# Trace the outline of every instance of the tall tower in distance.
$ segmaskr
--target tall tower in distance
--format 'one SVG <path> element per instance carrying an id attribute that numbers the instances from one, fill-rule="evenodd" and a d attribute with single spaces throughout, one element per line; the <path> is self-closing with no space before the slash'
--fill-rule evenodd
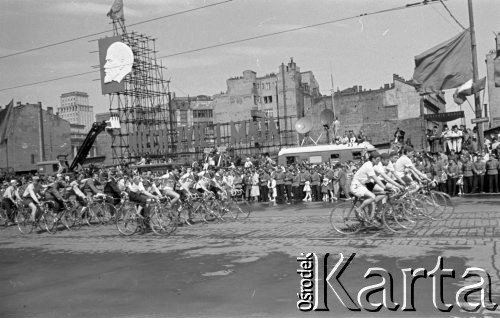
<path id="1" fill-rule="evenodd" d="M 85 126 L 84 130 L 87 131 L 89 130 L 94 121 L 93 106 L 89 106 L 89 101 L 88 94 L 84 92 L 76 92 L 63 93 L 60 98 L 61 100 L 61 106 L 57 108 L 60 117 L 70 122 L 70 124 L 84 125 Z"/>

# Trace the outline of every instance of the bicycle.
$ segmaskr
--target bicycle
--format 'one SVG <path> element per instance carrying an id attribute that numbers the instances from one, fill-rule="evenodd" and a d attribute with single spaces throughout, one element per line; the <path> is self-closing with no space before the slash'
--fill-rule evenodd
<path id="1" fill-rule="evenodd" d="M 419 221 L 420 207 L 416 207 L 417 203 L 409 199 L 410 197 L 407 192 L 389 194 L 385 192 L 375 193 L 378 196 L 385 196 L 375 206 L 383 205 L 378 211 L 378 218 L 380 222 L 370 217 L 370 204 L 361 210 L 357 209 L 361 206 L 363 200 L 356 197 L 352 202 L 344 202 L 335 206 L 330 213 L 329 220 L 333 229 L 339 233 L 345 235 L 350 235 L 355 234 L 363 229 L 367 230 L 373 228 L 380 230 L 385 227 L 392 232 L 399 233 L 411 231 L 417 227 Z"/>
<path id="2" fill-rule="evenodd" d="M 236 220 L 238 219 L 243 220 L 248 218 L 251 214 L 251 210 L 249 202 L 245 200 L 239 200 L 236 198 L 241 198 L 243 191 L 240 189 L 232 189 L 229 195 L 225 194 L 225 198 L 226 200 L 222 202 L 221 207 L 221 216 L 224 217 L 224 215 L 229 214 L 230 219 Z"/>
<path id="3" fill-rule="evenodd" d="M 49 232 L 49 228 L 52 228 L 54 221 L 54 216 L 46 207 L 46 201 L 41 201 L 37 208 L 34 222 L 31 218 L 31 209 L 28 205 L 24 205 L 19 208 L 15 219 L 19 230 L 23 234 L 30 234 L 37 226 L 40 230 Z"/>
<path id="4" fill-rule="evenodd" d="M 102 225 L 106 224 L 112 219 L 112 215 L 114 215 L 116 210 L 114 206 L 106 201 L 108 196 L 104 194 L 96 194 L 90 198 L 87 211 L 85 212 L 89 214 L 85 218 L 85 222 L 90 226 L 93 219 L 97 225 Z"/>
<path id="5" fill-rule="evenodd" d="M 168 236 L 175 232 L 179 223 L 178 216 L 172 209 L 168 209 L 167 206 L 160 204 L 161 200 L 150 205 L 150 209 L 149 224 L 153 232 L 156 234 L 164 236 Z"/>

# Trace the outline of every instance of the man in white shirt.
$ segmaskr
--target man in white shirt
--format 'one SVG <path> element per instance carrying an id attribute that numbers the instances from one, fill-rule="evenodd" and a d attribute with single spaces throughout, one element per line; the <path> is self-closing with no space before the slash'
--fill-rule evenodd
<path id="1" fill-rule="evenodd" d="M 146 207 L 148 198 L 156 199 L 157 197 L 147 191 L 146 190 L 139 176 L 134 176 L 132 182 L 127 185 L 128 193 L 129 193 L 129 197 L 131 201 L 139 204 L 139 207 L 136 213 L 141 214 L 145 207 Z M 147 217 L 147 210 L 145 215 Z"/>
<path id="2" fill-rule="evenodd" d="M 404 187 L 396 182 L 391 176 L 394 170 L 390 161 L 390 155 L 387 153 L 383 153 L 380 158 L 381 158 L 380 162 L 376 165 L 374 165 L 374 170 L 376 175 L 380 177 L 383 183 L 385 183 L 385 189 L 395 189 L 404 190 Z M 374 192 L 382 192 L 385 190 L 375 184 Z"/>
<path id="3" fill-rule="evenodd" d="M 375 211 L 375 204 L 377 200 L 378 202 L 376 195 L 371 191 L 375 187 L 374 183 L 378 185 L 380 189 L 385 190 L 385 186 L 377 176 L 374 169 L 374 165 L 377 165 L 380 161 L 380 155 L 377 151 L 373 151 L 370 155 L 370 160 L 364 163 L 357 171 L 354 175 L 351 184 L 350 190 L 356 197 L 361 198 L 365 198 L 360 207 L 355 210 L 361 215 L 363 209 L 370 204 L 371 206 L 371 210 L 370 217 L 373 219 Z M 383 196 L 380 196 L 379 200 L 383 198 Z"/>
<path id="4" fill-rule="evenodd" d="M 39 208 L 40 204 L 39 197 L 40 199 L 40 189 L 39 178 L 38 176 L 34 176 L 31 183 L 29 183 L 25 190 L 23 194 L 23 198 L 28 202 L 28 206 L 30 207 L 31 211 L 31 221 L 35 222 L 35 219 L 36 213 Z"/>
<path id="5" fill-rule="evenodd" d="M 172 171 L 160 177 L 160 179 L 163 179 L 163 184 L 162 189 L 165 194 L 171 198 L 171 204 L 174 204 L 179 200 L 180 196 L 175 190 L 176 179 L 175 175 L 173 171 Z"/>
<path id="6" fill-rule="evenodd" d="M 21 202 L 22 201 L 20 195 L 19 196 L 17 185 L 18 185 L 17 180 L 12 180 L 6 190 L 4 191 L 1 205 L 5 210 L 6 211 L 8 220 L 13 223 L 14 221 L 14 209 L 16 205 L 17 202 Z"/>
<path id="7" fill-rule="evenodd" d="M 409 173 L 415 177 L 417 181 L 421 182 L 423 178 L 423 180 L 429 180 L 426 175 L 419 171 L 414 165 L 411 159 L 413 157 L 414 151 L 412 147 L 405 146 L 402 150 L 403 153 L 394 165 L 395 173 L 409 185 L 412 181 L 411 177 L 407 174 Z"/>
<path id="8" fill-rule="evenodd" d="M 254 165 L 253 164 L 250 159 L 251 158 L 247 157 L 245 162 L 244 164 L 244 168 L 250 168 Z"/>

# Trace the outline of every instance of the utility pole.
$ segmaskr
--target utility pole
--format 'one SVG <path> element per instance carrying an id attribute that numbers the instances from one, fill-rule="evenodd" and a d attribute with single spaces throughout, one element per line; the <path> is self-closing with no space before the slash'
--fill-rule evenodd
<path id="1" fill-rule="evenodd" d="M 473 83 L 476 83 L 478 79 L 478 73 L 477 56 L 476 43 L 474 23 L 473 15 L 473 11 L 472 0 L 468 0 L 469 20 L 470 26 L 471 46 L 472 54 L 473 76 Z M 478 138 L 478 147 L 481 151 L 483 150 L 484 140 L 483 123 L 476 123 Z M 475 112 L 476 118 L 482 118 L 482 110 L 480 101 L 480 97 L 478 92 L 474 92 Z"/>
<path id="2" fill-rule="evenodd" d="M 277 126 L 279 137 L 279 144 L 281 150 L 281 144 L 282 146 L 281 139 L 281 134 L 280 119 L 279 102 L 278 86 L 278 82 L 276 81 L 275 85 L 276 97 L 277 114 L 278 122 L 278 128 Z"/>
<path id="3" fill-rule="evenodd" d="M 170 87 L 169 88 L 170 81 L 167 81 L 168 102 L 169 116 L 169 125 L 170 145 L 173 153 L 175 152 L 174 135 L 173 122 L 173 118 L 174 114 L 172 110 L 172 100 L 171 96 Z"/>
<path id="4" fill-rule="evenodd" d="M 287 115 L 286 96 L 286 90 L 285 77 L 285 73 L 284 69 L 285 67 L 283 62 L 282 61 L 281 68 L 282 77 L 283 97 L 283 102 L 284 114 L 285 134 L 285 144 L 288 145 L 287 132 L 288 134 L 287 123 Z"/>

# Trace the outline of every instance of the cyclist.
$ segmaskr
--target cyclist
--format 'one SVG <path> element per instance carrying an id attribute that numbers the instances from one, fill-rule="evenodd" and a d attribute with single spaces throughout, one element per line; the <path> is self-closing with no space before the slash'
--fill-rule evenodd
<path id="1" fill-rule="evenodd" d="M 35 221 L 37 212 L 40 210 L 40 197 L 41 189 L 40 180 L 38 176 L 34 176 L 31 181 L 27 186 L 23 194 L 23 198 L 26 204 L 30 207 L 31 211 L 31 216 L 30 220 L 33 222 Z"/>
<path id="2" fill-rule="evenodd" d="M 404 190 L 404 187 L 395 181 L 391 176 L 392 173 L 389 166 L 390 160 L 390 155 L 386 153 L 382 153 L 380 157 L 380 162 L 374 166 L 374 170 L 377 176 L 381 178 L 382 183 L 384 183 L 386 189 L 391 190 L 399 189 L 400 190 Z M 384 190 L 376 184 L 374 187 L 374 192 L 383 192 Z"/>
<path id="3" fill-rule="evenodd" d="M 413 148 L 408 146 L 404 146 L 402 150 L 402 154 L 396 162 L 395 161 L 394 168 L 395 172 L 407 185 L 411 184 L 413 180 L 410 176 L 411 175 L 419 182 L 426 180 L 430 181 L 427 176 L 418 170 L 415 166 L 411 159 L 413 158 L 414 152 Z"/>
<path id="4" fill-rule="evenodd" d="M 371 205 L 370 219 L 374 220 L 375 212 L 375 203 L 384 198 L 384 196 L 376 196 L 372 191 L 376 183 L 382 191 L 385 189 L 385 185 L 381 181 L 376 174 L 373 166 L 376 165 L 380 162 L 380 155 L 377 151 L 373 151 L 370 155 L 369 160 L 364 163 L 357 171 L 354 175 L 351 184 L 350 190 L 357 198 L 364 198 L 364 200 L 360 206 L 355 211 L 362 216 L 362 210 L 369 205 Z"/>
<path id="5" fill-rule="evenodd" d="M 86 212 L 88 203 L 87 202 L 87 198 L 84 193 L 80 190 L 79 186 L 80 182 L 72 176 L 67 176 L 67 181 L 69 184 L 69 188 L 68 195 L 74 195 L 77 203 L 82 207 L 81 212 L 82 217 L 85 212 Z M 84 175 L 80 175 L 79 178 L 81 179 Z"/>
<path id="6" fill-rule="evenodd" d="M 181 190 L 182 191 L 188 196 L 192 195 L 190 190 L 194 187 L 194 186 L 196 182 L 196 177 L 192 169 L 188 167 L 186 173 L 182 175 L 179 179 L 179 183 Z"/>
<path id="7" fill-rule="evenodd" d="M 9 222 L 14 223 L 14 209 L 16 206 L 18 202 L 22 202 L 22 200 L 19 194 L 18 189 L 18 184 L 17 180 L 11 180 L 9 185 L 6 189 L 3 194 L 2 201 L 2 208 L 5 209 L 7 217 Z"/>
<path id="8" fill-rule="evenodd" d="M 161 188 L 165 194 L 166 195 L 171 198 L 171 204 L 173 205 L 180 199 L 180 195 L 174 190 L 177 179 L 174 171 L 171 171 L 159 178 L 163 180 L 163 185 Z"/>
<path id="9" fill-rule="evenodd" d="M 66 200 L 62 198 L 60 194 L 60 190 L 64 189 L 65 187 L 62 181 L 57 181 L 54 177 L 50 176 L 48 178 L 48 182 L 49 182 L 45 191 L 45 199 L 51 203 L 55 212 L 61 212 L 64 208 L 64 204 Z"/>
<path id="10" fill-rule="evenodd" d="M 106 201 L 110 204 L 111 204 L 115 207 L 120 204 L 122 191 L 120 189 L 118 183 L 115 178 L 115 175 L 113 171 L 110 171 L 109 174 L 104 173 L 103 175 L 102 175 L 105 180 L 107 179 L 103 189 L 104 194 L 106 194 Z M 110 212 L 111 216 L 114 216 L 116 207 L 115 209 L 110 209 Z"/>
<path id="11" fill-rule="evenodd" d="M 131 182 L 127 186 L 130 201 L 138 204 L 137 214 L 145 216 L 148 216 L 147 204 L 148 198 L 158 199 L 158 197 L 148 192 L 145 188 L 139 176 L 134 176 Z M 141 212 L 144 211 L 144 214 Z"/>

